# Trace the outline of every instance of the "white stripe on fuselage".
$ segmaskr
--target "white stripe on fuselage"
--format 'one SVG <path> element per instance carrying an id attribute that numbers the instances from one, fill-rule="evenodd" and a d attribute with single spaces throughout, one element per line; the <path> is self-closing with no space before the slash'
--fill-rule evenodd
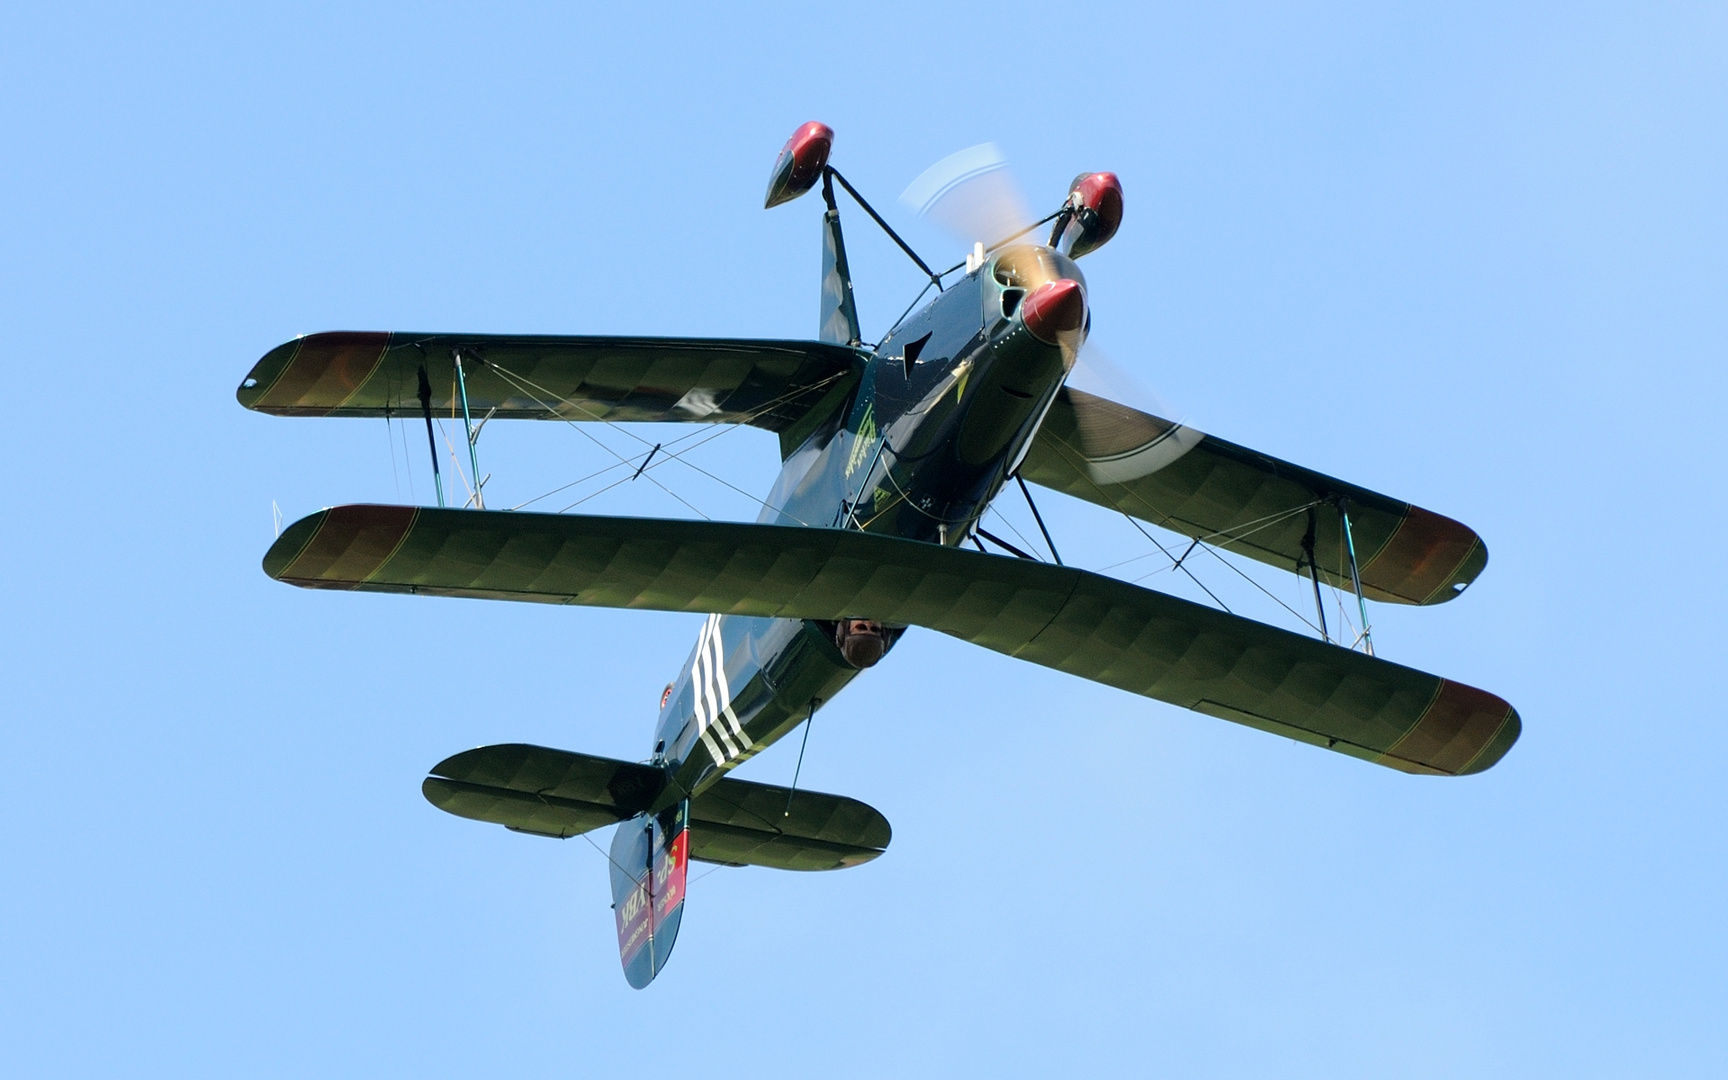
<path id="1" fill-rule="evenodd" d="M 721 713 L 729 721 L 734 737 L 742 750 L 749 750 L 752 745 L 731 705 L 731 694 L 725 671 L 725 660 L 722 636 L 719 629 L 721 616 L 715 615 L 713 619 L 714 630 L 710 639 L 713 652 L 713 686 L 716 700 L 719 704 Z"/>
<path id="2" fill-rule="evenodd" d="M 710 730 L 717 713 L 710 696 L 709 679 L 706 670 L 709 666 L 709 638 L 716 625 L 716 616 L 710 616 L 702 628 L 692 662 L 690 677 L 699 735 L 716 764 L 723 764 L 738 752 L 728 739 L 724 728 L 719 728 L 711 734 Z"/>

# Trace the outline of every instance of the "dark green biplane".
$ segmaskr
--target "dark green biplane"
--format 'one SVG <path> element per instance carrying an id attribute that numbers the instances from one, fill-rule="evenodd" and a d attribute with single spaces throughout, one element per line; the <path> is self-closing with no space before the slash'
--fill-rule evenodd
<path id="1" fill-rule="evenodd" d="M 302 337 L 265 354 L 237 391 L 246 408 L 281 416 L 426 417 L 439 410 L 498 418 L 746 424 L 777 433 L 784 464 L 757 524 L 484 510 L 358 504 L 322 510 L 284 530 L 263 561 L 267 574 L 295 586 L 708 613 L 692 654 L 663 697 L 650 758 L 642 764 L 526 745 L 483 746 L 440 761 L 422 787 L 430 802 L 454 814 L 560 839 L 618 824 L 609 856 L 621 955 L 630 985 L 645 986 L 667 961 L 682 913 L 688 859 L 809 871 L 853 866 L 881 855 L 891 836 L 882 814 L 853 799 L 733 779 L 727 773 L 804 722 L 916 625 L 1037 664 L 1410 773 L 1456 776 L 1491 768 L 1519 737 L 1518 714 L 1498 696 L 1356 651 L 1053 561 L 985 553 L 979 519 L 1010 480 L 1050 488 L 1281 568 L 1370 600 L 1423 606 L 1452 600 L 1484 569 L 1487 552 L 1474 532 L 1453 520 L 1065 385 L 1090 324 L 1085 279 L 1073 260 L 1111 239 L 1122 216 L 1121 186 L 1108 172 L 1078 177 L 1042 245 L 1021 235 L 975 251 L 964 265 L 930 276 L 937 294 L 871 348 L 861 342 L 834 188 L 837 182 L 899 243 L 899 238 L 828 163 L 832 131 L 807 123 L 780 152 L 767 195 L 770 207 L 820 186 L 826 201 L 820 335 L 813 341 L 334 332 Z"/>

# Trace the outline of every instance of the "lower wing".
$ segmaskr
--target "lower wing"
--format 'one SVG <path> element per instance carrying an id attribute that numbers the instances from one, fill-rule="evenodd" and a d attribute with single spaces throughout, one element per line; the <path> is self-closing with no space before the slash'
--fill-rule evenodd
<path id="1" fill-rule="evenodd" d="M 1497 763 L 1519 736 L 1520 718 L 1503 699 L 1472 687 L 1087 571 L 847 530 L 737 523 L 355 505 L 321 510 L 286 529 L 263 559 L 266 574 L 305 587 L 810 619 L 862 618 L 926 627 L 1047 667 L 1405 771 L 1449 775 L 1476 773 Z"/>

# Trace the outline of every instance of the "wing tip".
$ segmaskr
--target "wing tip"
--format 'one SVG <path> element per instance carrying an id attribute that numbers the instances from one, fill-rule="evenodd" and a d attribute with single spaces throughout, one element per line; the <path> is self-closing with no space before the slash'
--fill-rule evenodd
<path id="1" fill-rule="evenodd" d="M 1459 526 L 1470 532 L 1474 542 L 1464 557 L 1440 585 L 1421 601 L 1421 606 L 1435 606 L 1458 598 L 1472 585 L 1485 569 L 1488 561 L 1488 549 L 1479 536 L 1465 526 Z"/>
<path id="2" fill-rule="evenodd" d="M 360 587 L 394 556 L 412 529 L 421 509 L 417 507 L 381 504 L 351 504 L 322 509 L 294 523 L 277 538 L 261 561 L 264 572 L 274 579 L 302 587 L 348 589 Z"/>
<path id="3" fill-rule="evenodd" d="M 1478 774 L 1491 768 L 1504 758 L 1521 736 L 1522 728 L 1521 719 L 1515 708 L 1507 704 L 1504 718 L 1500 726 L 1485 744 L 1477 756 L 1453 775 L 1462 776 Z"/>
<path id="4" fill-rule="evenodd" d="M 263 556 L 262 567 L 265 574 L 273 579 L 284 580 L 288 571 L 317 533 L 330 511 L 324 508 L 293 523 L 278 536 Z"/>
<path id="5" fill-rule="evenodd" d="M 237 402 L 247 409 L 272 415 L 289 416 L 325 416 L 336 410 L 374 374 L 389 348 L 392 335 L 388 332 L 362 331 L 330 331 L 301 336 L 271 349 L 256 363 L 236 391 Z"/>
<path id="6" fill-rule="evenodd" d="M 291 364 L 303 341 L 304 337 L 298 337 L 268 350 L 251 368 L 236 390 L 236 399 L 240 405 L 250 410 L 264 412 L 273 411 L 263 405 L 264 398 Z"/>

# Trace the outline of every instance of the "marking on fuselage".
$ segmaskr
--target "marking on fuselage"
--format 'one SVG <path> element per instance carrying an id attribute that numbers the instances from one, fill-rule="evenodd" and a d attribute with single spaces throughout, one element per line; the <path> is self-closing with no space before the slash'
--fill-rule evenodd
<path id="1" fill-rule="evenodd" d="M 731 693 L 724 669 L 724 644 L 720 630 L 721 614 L 712 614 L 703 625 L 691 667 L 691 679 L 699 736 L 717 765 L 735 764 L 753 755 L 755 749 L 731 705 Z M 728 723 L 718 723 L 723 716 Z"/>
<path id="2" fill-rule="evenodd" d="M 703 624 L 691 665 L 690 678 L 699 736 L 717 765 L 723 764 L 736 752 L 726 738 L 724 729 L 714 733 L 710 732 L 714 714 L 709 698 L 708 683 L 705 670 L 708 664 L 708 637 L 714 624 L 713 616 Z M 720 744 L 715 743 L 717 734 Z"/>
<path id="3" fill-rule="evenodd" d="M 747 750 L 753 747 L 731 705 L 732 696 L 725 672 L 724 646 L 719 627 L 722 616 L 717 614 L 710 617 L 714 628 L 709 638 L 713 652 L 712 669 L 713 688 L 720 712 L 729 722 L 736 742 L 740 744 L 741 750 Z"/>
<path id="4" fill-rule="evenodd" d="M 865 412 L 860 421 L 846 466 L 844 475 L 849 479 L 873 449 L 878 433 L 874 413 L 874 402 L 870 402 L 866 407 Z"/>

